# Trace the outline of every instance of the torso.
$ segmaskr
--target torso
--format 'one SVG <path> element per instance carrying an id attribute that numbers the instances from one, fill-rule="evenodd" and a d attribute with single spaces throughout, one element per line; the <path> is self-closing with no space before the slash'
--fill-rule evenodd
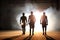
<path id="1" fill-rule="evenodd" d="M 35 21 L 34 22 L 35 18 L 34 15 L 31 15 L 29 16 L 30 22 L 34 23 Z"/>
<path id="2" fill-rule="evenodd" d="M 24 16 L 22 16 L 21 19 L 24 24 L 26 20 L 26 17 Z"/>

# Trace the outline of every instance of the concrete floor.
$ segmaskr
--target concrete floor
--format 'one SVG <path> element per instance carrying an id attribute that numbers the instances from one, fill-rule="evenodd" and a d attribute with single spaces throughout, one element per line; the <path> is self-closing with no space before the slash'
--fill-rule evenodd
<path id="1" fill-rule="evenodd" d="M 55 31 L 57 32 L 53 31 L 55 32 L 47 32 L 47 35 L 46 36 L 42 35 L 42 32 L 35 32 L 33 36 L 29 36 L 29 33 L 27 31 L 25 35 L 22 35 L 22 31 L 18 30 L 14 30 L 16 31 L 1 31 L 0 34 L 0 40 L 60 40 L 60 32 Z"/>

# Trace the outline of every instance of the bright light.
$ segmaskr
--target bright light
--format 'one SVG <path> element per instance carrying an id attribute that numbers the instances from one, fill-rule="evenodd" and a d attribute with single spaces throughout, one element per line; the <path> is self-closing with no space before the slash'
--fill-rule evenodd
<path id="1" fill-rule="evenodd" d="M 24 13 L 25 11 L 25 16 L 28 18 L 30 14 L 30 13 L 32 10 L 34 14 L 36 19 L 34 31 L 37 32 L 42 32 L 42 25 L 40 23 L 40 19 L 42 15 L 43 11 L 42 12 L 41 12 L 34 7 L 33 5 L 29 4 L 30 5 L 26 5 L 25 9 Z M 53 11 L 51 7 L 45 10 L 44 11 L 45 11 L 48 18 L 48 22 L 47 31 L 51 31 L 54 30 L 55 20 L 55 16 L 53 15 Z M 20 22 L 20 18 L 22 14 L 18 14 L 20 15 L 17 15 L 16 19 L 18 24 L 20 25 L 19 22 L 20 24 L 19 20 Z M 26 25 L 26 32 L 29 32 L 29 25 Z M 33 6 L 33 10 L 32 8 Z M 51 12 L 51 10 L 52 10 L 52 11 Z M 21 27 L 20 26 L 20 28 L 21 28 Z"/>

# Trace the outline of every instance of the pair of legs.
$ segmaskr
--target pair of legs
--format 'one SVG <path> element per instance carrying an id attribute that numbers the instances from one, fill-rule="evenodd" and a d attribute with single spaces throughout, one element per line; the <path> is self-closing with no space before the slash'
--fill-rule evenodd
<path id="1" fill-rule="evenodd" d="M 47 29 L 46 25 L 42 25 L 43 32 L 43 36 L 45 34 L 46 36 L 46 29 Z"/>
<path id="2" fill-rule="evenodd" d="M 30 34 L 31 36 L 31 31 L 32 31 L 32 35 L 34 35 L 34 23 L 32 24 L 30 24 Z M 32 29 L 33 30 L 31 30 L 31 29 Z"/>
<path id="3" fill-rule="evenodd" d="M 31 28 L 30 26 L 30 34 L 31 36 L 31 31 L 32 31 L 32 35 L 34 35 L 34 28 Z M 31 29 L 32 29 L 33 30 L 31 30 Z"/>
<path id="4" fill-rule="evenodd" d="M 23 34 L 25 34 L 25 25 L 23 25 L 22 28 Z"/>

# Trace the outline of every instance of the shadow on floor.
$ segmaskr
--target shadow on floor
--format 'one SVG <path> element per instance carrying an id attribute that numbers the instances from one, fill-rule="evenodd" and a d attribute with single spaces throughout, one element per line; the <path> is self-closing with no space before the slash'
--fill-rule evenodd
<path id="1" fill-rule="evenodd" d="M 47 40 L 55 40 L 55 39 L 47 35 L 44 35 L 46 39 Z"/>
<path id="2" fill-rule="evenodd" d="M 15 36 L 10 38 L 2 39 L 5 40 L 10 40 L 23 36 L 21 35 L 17 36 Z"/>
<path id="3" fill-rule="evenodd" d="M 22 40 L 31 40 L 31 39 L 33 35 L 30 35 L 28 36 L 24 39 Z"/>

